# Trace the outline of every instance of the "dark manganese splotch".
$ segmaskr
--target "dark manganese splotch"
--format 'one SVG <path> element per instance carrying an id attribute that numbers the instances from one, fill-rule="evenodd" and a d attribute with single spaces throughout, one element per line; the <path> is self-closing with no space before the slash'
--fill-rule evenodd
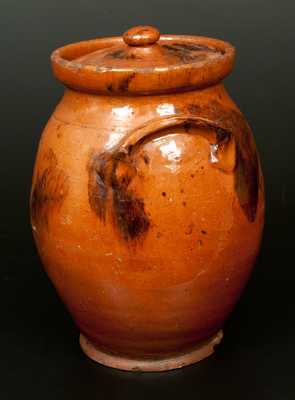
<path id="1" fill-rule="evenodd" d="M 203 45 L 199 45 L 191 43 L 173 43 L 169 44 L 163 44 L 162 46 L 168 53 L 172 54 L 177 57 L 183 62 L 187 63 L 192 62 L 206 58 L 204 54 L 200 54 L 201 51 L 205 51 L 213 53 L 218 51 L 217 49 L 213 49 L 207 46 Z"/>
<path id="2" fill-rule="evenodd" d="M 118 161 L 116 161 L 112 172 L 111 184 L 113 191 L 113 209 L 116 222 L 125 240 L 134 239 L 144 234 L 148 230 L 150 223 L 145 211 L 143 199 L 137 197 L 129 188 L 132 178 L 133 173 L 131 173 L 127 170 L 122 176 L 118 177 L 117 170 L 118 172 Z"/>
<path id="3" fill-rule="evenodd" d="M 126 53 L 123 49 L 119 49 L 114 51 L 106 55 L 106 57 L 116 59 L 125 59 L 126 57 Z"/>
<path id="4" fill-rule="evenodd" d="M 92 209 L 98 215 L 101 220 L 105 221 L 106 215 L 106 203 L 107 201 L 109 188 L 107 183 L 108 175 L 107 169 L 109 168 L 109 157 L 106 153 L 99 155 L 92 155 L 90 158 L 87 169 L 89 178 L 88 181 L 88 192 L 89 202 Z"/>
<path id="5" fill-rule="evenodd" d="M 187 111 L 192 114 L 201 116 L 213 121 L 221 128 L 216 131 L 217 135 L 217 143 L 223 143 L 227 141 L 226 132 L 230 132 L 234 137 L 236 144 L 236 158 L 235 181 L 235 187 L 239 200 L 240 204 L 250 222 L 254 222 L 257 210 L 259 191 L 259 162 L 251 130 L 244 116 L 236 110 L 223 107 L 218 101 L 212 101 L 206 105 L 190 104 L 187 107 Z"/>
<path id="6" fill-rule="evenodd" d="M 147 153 L 144 153 L 143 155 L 143 159 L 145 164 L 148 165 L 150 161 L 150 159 Z"/>
<path id="7" fill-rule="evenodd" d="M 121 79 L 117 84 L 111 83 L 107 84 L 106 86 L 107 90 L 111 93 L 122 92 L 127 92 L 129 88 L 130 83 L 136 74 L 137 73 L 133 72 L 129 74 Z"/>
<path id="8" fill-rule="evenodd" d="M 119 82 L 118 87 L 119 91 L 124 92 L 128 91 L 128 90 L 130 83 L 134 77 L 135 76 L 135 72 L 133 72 L 128 75 L 128 76 L 125 77 Z"/>
<path id="9" fill-rule="evenodd" d="M 110 59 L 126 60 L 130 60 L 141 59 L 138 55 L 131 51 L 130 50 L 128 51 L 122 49 L 118 49 L 107 54 L 104 58 Z"/>
<path id="10" fill-rule="evenodd" d="M 256 216 L 258 199 L 259 192 L 258 169 L 258 161 L 256 152 L 253 156 L 253 160 L 250 164 L 243 155 L 241 148 L 237 147 L 237 166 L 235 174 L 235 186 L 240 202 L 241 206 L 244 210 L 249 220 L 253 222 Z"/>
<path id="11" fill-rule="evenodd" d="M 143 236 L 148 230 L 150 223 L 145 210 L 143 199 L 139 198 L 129 186 L 137 174 L 136 168 L 135 168 L 129 155 L 112 153 L 102 153 L 102 154 L 91 156 L 88 168 L 89 177 L 88 188 L 89 203 L 91 208 L 102 221 L 106 222 L 106 216 L 109 215 L 115 226 L 119 231 L 122 238 L 127 241 L 137 239 Z"/>
<path id="12" fill-rule="evenodd" d="M 68 192 L 69 188 L 68 178 L 64 171 L 58 167 L 57 159 L 51 148 L 44 156 L 44 168 L 37 172 L 37 173 L 34 185 L 32 189 L 30 205 L 31 207 L 31 213 L 32 221 L 35 226 L 45 226 L 48 230 L 49 224 L 50 213 L 55 210 L 59 210 Z"/>

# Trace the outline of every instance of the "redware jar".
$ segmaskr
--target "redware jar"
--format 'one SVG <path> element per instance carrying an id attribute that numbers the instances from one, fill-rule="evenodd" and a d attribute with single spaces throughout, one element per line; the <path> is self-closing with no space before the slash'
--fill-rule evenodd
<path id="1" fill-rule="evenodd" d="M 147 26 L 131 28 L 121 37 L 104 38 L 72 44 L 54 51 L 51 58 L 54 74 L 66 87 L 65 94 L 53 113 L 42 135 L 35 165 L 31 195 L 31 213 L 32 227 L 38 250 L 46 271 L 81 332 L 80 343 L 83 350 L 91 358 L 105 365 L 128 370 L 157 371 L 182 367 L 207 357 L 222 338 L 222 326 L 236 303 L 248 279 L 259 248 L 263 226 L 264 210 L 263 182 L 259 161 L 251 131 L 245 119 L 224 88 L 222 81 L 231 71 L 234 59 L 234 49 L 228 42 L 197 36 L 160 35 L 157 29 Z"/>

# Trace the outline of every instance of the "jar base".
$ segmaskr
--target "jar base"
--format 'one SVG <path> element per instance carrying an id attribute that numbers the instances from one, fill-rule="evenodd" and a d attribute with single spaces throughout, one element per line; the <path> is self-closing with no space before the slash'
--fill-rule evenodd
<path id="1" fill-rule="evenodd" d="M 219 344 L 223 336 L 222 330 L 219 330 L 216 334 L 207 339 L 200 342 L 195 346 L 186 352 L 173 355 L 173 356 L 161 359 L 135 359 L 122 356 L 101 351 L 98 347 L 94 345 L 82 334 L 80 334 L 80 345 L 84 353 L 91 359 L 103 365 L 121 370 L 130 371 L 155 372 L 166 371 L 181 368 L 196 363 L 209 356 L 214 352 L 214 347 Z"/>

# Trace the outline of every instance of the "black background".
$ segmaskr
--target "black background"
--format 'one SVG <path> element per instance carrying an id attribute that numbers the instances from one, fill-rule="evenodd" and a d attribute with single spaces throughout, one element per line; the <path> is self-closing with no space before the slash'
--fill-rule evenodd
<path id="1" fill-rule="evenodd" d="M 149 399 L 153 398 L 236 399 L 270 399 L 282 400 L 295 398 L 295 339 L 294 296 L 295 272 L 293 242 L 294 191 L 293 187 L 295 131 L 294 84 L 295 2 L 283 0 L 150 0 L 146 1 L 116 0 L 0 0 L 0 15 L 1 147 L 1 219 L 1 258 L 0 399 L 5 400 L 24 398 L 37 399 Z M 63 87 L 52 78 L 48 57 L 52 50 L 66 43 L 95 37 L 120 34 L 132 25 L 151 24 L 156 26 L 164 33 L 178 33 L 197 34 L 221 38 L 231 42 L 237 47 L 237 60 L 235 70 L 226 81 L 227 89 L 247 117 L 253 129 L 260 153 L 265 176 L 267 208 L 264 240 L 254 273 L 245 293 L 225 327 L 225 337 L 214 356 L 198 364 L 181 370 L 158 374 L 126 373 L 97 365 L 83 356 L 78 345 L 78 333 L 43 271 L 34 246 L 29 225 L 28 200 L 34 157 L 41 132 L 63 91 Z"/>

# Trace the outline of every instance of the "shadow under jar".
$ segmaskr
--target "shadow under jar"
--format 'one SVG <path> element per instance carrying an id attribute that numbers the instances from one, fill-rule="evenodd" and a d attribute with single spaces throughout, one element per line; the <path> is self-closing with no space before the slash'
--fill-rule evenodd
<path id="1" fill-rule="evenodd" d="M 224 88 L 222 81 L 231 71 L 234 59 L 234 48 L 227 42 L 198 36 L 160 35 L 154 27 L 140 26 L 130 29 L 121 37 L 102 38 L 68 45 L 54 51 L 51 58 L 54 74 L 66 87 L 64 95 L 45 127 L 39 146 L 34 170 L 31 195 L 31 217 L 33 233 L 45 270 L 81 332 L 80 343 L 86 355 L 102 364 L 125 370 L 158 371 L 178 368 L 198 361 L 210 355 L 222 337 L 222 326 L 236 303 L 249 277 L 260 245 L 264 216 L 263 178 L 251 130 L 245 119 Z"/>

